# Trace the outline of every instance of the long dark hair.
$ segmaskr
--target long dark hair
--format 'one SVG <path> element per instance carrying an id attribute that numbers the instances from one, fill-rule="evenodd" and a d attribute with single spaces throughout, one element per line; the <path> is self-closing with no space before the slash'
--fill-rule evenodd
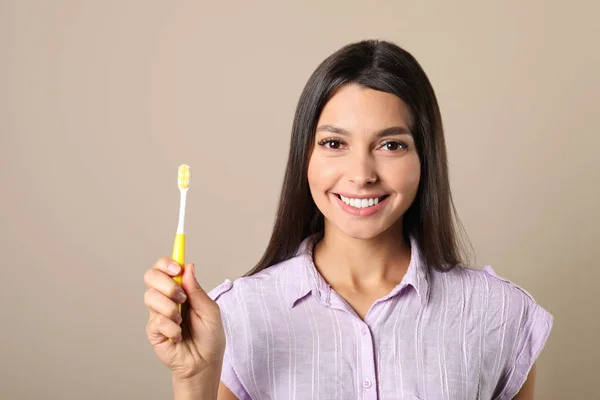
<path id="1" fill-rule="evenodd" d="M 249 276 L 294 256 L 302 240 L 313 234 L 318 241 L 323 236 L 324 224 L 323 216 L 312 199 L 307 178 L 308 161 L 313 147 L 316 127 L 322 109 L 334 91 L 342 85 L 351 83 L 396 95 L 407 104 L 413 115 L 414 125 L 411 129 L 421 163 L 421 178 L 415 200 L 403 216 L 403 233 L 405 240 L 414 235 L 425 262 L 441 272 L 449 271 L 459 264 L 463 264 L 467 255 L 457 234 L 457 226 L 462 227 L 452 200 L 449 181 L 446 149 L 440 110 L 432 85 L 420 65 L 412 55 L 395 44 L 384 40 L 366 40 L 346 45 L 325 59 L 311 75 L 300 97 L 294 117 L 287 165 L 276 218 L 271 237 L 264 255 L 255 267 L 243 276 Z"/>

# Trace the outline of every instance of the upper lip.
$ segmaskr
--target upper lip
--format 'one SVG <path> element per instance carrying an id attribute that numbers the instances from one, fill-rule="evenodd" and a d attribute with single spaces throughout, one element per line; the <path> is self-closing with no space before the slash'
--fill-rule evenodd
<path id="1" fill-rule="evenodd" d="M 334 194 L 338 194 L 347 198 L 360 199 L 379 198 L 386 195 L 385 193 L 373 194 L 366 194 L 360 195 L 347 193 L 343 193 L 339 192 L 341 193 L 336 193 Z"/>

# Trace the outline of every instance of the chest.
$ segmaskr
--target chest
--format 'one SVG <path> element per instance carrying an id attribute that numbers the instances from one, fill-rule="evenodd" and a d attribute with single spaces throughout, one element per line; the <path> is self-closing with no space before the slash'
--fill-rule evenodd
<path id="1" fill-rule="evenodd" d="M 309 298 L 271 321 L 265 320 L 261 325 L 270 329 L 253 331 L 252 346 L 238 351 L 251 355 L 253 367 L 241 372 L 242 377 L 254 380 L 260 391 L 252 398 L 294 398 L 339 399 L 352 398 L 377 399 L 414 399 L 435 398 L 464 399 L 491 398 L 502 371 L 503 360 L 511 350 L 507 348 L 504 354 L 495 351 L 497 338 L 488 332 L 483 314 L 475 311 L 467 318 L 460 308 L 449 305 L 443 310 L 422 306 L 417 296 L 407 296 L 376 303 L 370 299 L 346 300 L 346 304 L 334 301 L 327 307 Z"/>
<path id="2" fill-rule="evenodd" d="M 340 288 L 332 288 L 333 290 L 331 296 L 333 297 L 334 307 L 347 311 L 353 310 L 360 319 L 364 321 L 369 311 L 377 301 L 388 295 L 393 288 L 392 286 L 375 291 L 370 290 L 368 294 L 352 291 L 345 290 Z"/>
<path id="3" fill-rule="evenodd" d="M 353 294 L 348 294 L 340 293 L 344 301 L 357 315 L 360 319 L 364 321 L 368 312 L 376 301 L 383 296 L 368 296 Z"/>

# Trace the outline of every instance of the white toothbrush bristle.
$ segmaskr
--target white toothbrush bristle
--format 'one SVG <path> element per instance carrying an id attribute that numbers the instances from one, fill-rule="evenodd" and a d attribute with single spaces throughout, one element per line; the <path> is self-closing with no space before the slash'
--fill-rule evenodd
<path id="1" fill-rule="evenodd" d="M 189 188 L 190 183 L 191 179 L 191 170 L 189 166 L 185 164 L 183 164 L 179 166 L 178 171 L 178 185 L 179 189 L 185 189 Z"/>

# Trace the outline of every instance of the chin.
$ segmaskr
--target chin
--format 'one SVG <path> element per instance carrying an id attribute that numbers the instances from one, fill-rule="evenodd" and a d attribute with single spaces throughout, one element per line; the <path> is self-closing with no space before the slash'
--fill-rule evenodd
<path id="1" fill-rule="evenodd" d="M 336 230 L 345 235 L 354 239 L 369 240 L 377 237 L 387 230 L 381 227 L 374 226 L 370 227 L 365 224 L 345 224 L 341 225 L 335 224 Z"/>
<path id="2" fill-rule="evenodd" d="M 362 240 L 370 240 L 376 238 L 380 233 L 360 232 L 344 232 L 345 234 L 353 239 Z"/>

